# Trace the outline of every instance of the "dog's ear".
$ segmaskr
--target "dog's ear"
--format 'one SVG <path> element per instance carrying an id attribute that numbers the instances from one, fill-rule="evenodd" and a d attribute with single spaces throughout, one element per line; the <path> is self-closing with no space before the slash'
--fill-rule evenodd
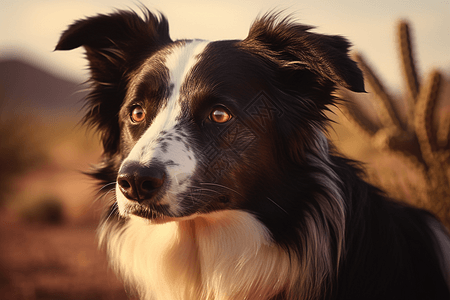
<path id="1" fill-rule="evenodd" d="M 55 50 L 71 50 L 83 46 L 86 50 L 87 58 L 89 61 L 92 74 L 94 80 L 101 79 L 101 81 L 109 84 L 110 80 L 104 80 L 123 75 L 123 72 L 130 68 L 141 60 L 146 54 L 150 53 L 160 46 L 171 42 L 168 30 L 168 23 L 163 15 L 159 18 L 148 11 L 144 11 L 145 18 L 142 18 L 134 12 L 130 11 L 119 11 L 109 15 L 100 15 L 76 21 L 62 34 Z"/>
<path id="2" fill-rule="evenodd" d="M 334 83 L 356 92 L 364 92 L 364 82 L 362 73 L 355 62 L 351 60 L 348 54 L 350 43 L 344 38 L 340 36 L 336 36 L 317 34 L 310 31 L 312 27 L 294 23 L 288 18 L 280 20 L 279 14 L 267 14 L 253 23 L 248 36 L 242 43 L 247 47 L 251 47 L 254 52 L 275 62 L 281 67 L 292 70 L 302 70 L 306 69 L 313 73 Z"/>
<path id="3" fill-rule="evenodd" d="M 129 72 L 133 71 L 145 59 L 153 52 L 160 47 L 171 42 L 168 30 L 168 22 L 163 16 L 157 17 L 148 11 L 143 11 L 146 17 L 142 18 L 133 11 L 119 11 L 109 15 L 100 15 L 76 21 L 61 36 L 55 50 L 70 50 L 83 46 L 86 51 L 86 55 L 90 66 L 92 90 L 88 97 L 87 110 L 85 121 L 93 125 L 102 133 L 103 143 L 105 154 L 113 154 L 117 152 L 119 145 L 119 135 L 118 112 L 125 96 Z"/>
<path id="4" fill-rule="evenodd" d="M 321 140 L 320 133 L 326 126 L 328 118 L 325 113 L 328 104 L 333 104 L 336 98 L 333 94 L 338 85 L 356 92 L 364 92 L 364 81 L 362 73 L 355 62 L 348 55 L 350 44 L 344 37 L 318 34 L 311 32 L 312 27 L 294 23 L 288 18 L 281 19 L 279 12 L 266 15 L 255 21 L 250 30 L 248 37 L 239 43 L 240 47 L 263 60 L 272 76 L 270 82 L 273 86 L 268 88 L 274 101 L 278 101 L 283 112 L 283 117 L 277 121 L 277 136 L 279 140 L 280 153 L 288 154 L 292 161 L 300 163 L 305 159 L 305 153 L 312 151 L 317 152 L 317 141 Z"/>

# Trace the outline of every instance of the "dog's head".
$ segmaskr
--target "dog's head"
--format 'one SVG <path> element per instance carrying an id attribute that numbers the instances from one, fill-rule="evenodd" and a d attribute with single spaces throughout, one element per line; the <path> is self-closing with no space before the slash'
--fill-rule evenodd
<path id="1" fill-rule="evenodd" d="M 324 111 L 334 100 L 332 93 L 338 84 L 356 92 L 364 90 L 362 73 L 348 55 L 349 43 L 342 37 L 316 34 L 308 27 L 280 18 L 275 14 L 263 16 L 252 25 L 247 39 L 229 41 L 171 40 L 166 19 L 146 12 L 143 19 L 135 13 L 121 11 L 110 15 L 101 15 L 75 22 L 61 37 L 55 50 L 68 50 L 84 46 L 90 66 L 92 89 L 89 98 L 86 120 L 96 126 L 102 134 L 105 158 L 94 175 L 103 181 L 116 182 L 116 193 L 119 210 L 122 215 L 133 214 L 159 222 L 180 218 L 190 218 L 213 211 L 225 209 L 248 209 L 261 194 L 270 195 L 272 190 L 290 186 L 285 174 L 301 165 L 306 153 L 316 147 L 317 132 L 326 122 Z M 278 209 L 268 196 L 257 202 L 258 209 Z"/>

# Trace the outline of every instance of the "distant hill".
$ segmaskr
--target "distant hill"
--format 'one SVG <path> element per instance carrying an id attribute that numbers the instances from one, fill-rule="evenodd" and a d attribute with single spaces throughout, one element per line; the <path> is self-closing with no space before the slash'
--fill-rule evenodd
<path id="1" fill-rule="evenodd" d="M 54 76 L 46 71 L 20 60 L 4 60 L 0 62 L 0 116 L 5 116 L 5 114 L 12 116 L 25 113 L 29 113 L 40 116 L 46 116 L 57 111 L 66 115 L 73 115 L 79 113 L 83 106 L 82 99 L 88 94 L 85 90 L 86 86 Z"/>

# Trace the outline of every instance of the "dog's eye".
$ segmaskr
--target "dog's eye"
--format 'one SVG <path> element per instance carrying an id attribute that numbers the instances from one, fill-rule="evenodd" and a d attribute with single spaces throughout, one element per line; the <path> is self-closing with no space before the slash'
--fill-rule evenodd
<path id="1" fill-rule="evenodd" d="M 223 107 L 217 107 L 215 108 L 214 108 L 210 115 L 210 120 L 217 123 L 224 123 L 230 120 L 232 117 L 231 113 L 226 109 Z"/>
<path id="2" fill-rule="evenodd" d="M 142 122 L 145 118 L 145 113 L 144 109 L 140 106 L 135 106 L 131 113 L 130 117 L 133 122 L 138 123 Z"/>

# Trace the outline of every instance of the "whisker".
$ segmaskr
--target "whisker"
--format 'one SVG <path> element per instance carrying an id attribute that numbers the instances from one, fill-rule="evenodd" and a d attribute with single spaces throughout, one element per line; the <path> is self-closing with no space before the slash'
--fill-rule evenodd
<path id="1" fill-rule="evenodd" d="M 269 200 L 284 212 L 288 215 L 289 215 L 285 209 L 284 209 L 278 204 L 273 200 L 271 198 L 267 197 L 268 201 Z"/>
<path id="2" fill-rule="evenodd" d="M 192 201 L 192 205 L 196 204 L 195 203 L 196 198 L 195 200 L 194 195 L 193 191 L 189 189 L 189 195 Z"/>
<path id="3" fill-rule="evenodd" d="M 103 192 L 103 194 L 98 196 L 98 197 L 93 200 L 94 203 L 100 200 L 101 199 L 105 199 L 103 198 L 107 197 L 108 194 L 115 191 L 115 188 L 114 188 L 112 189 L 111 189 L 105 192 Z M 99 191 L 97 194 L 100 193 Z"/>
<path id="4" fill-rule="evenodd" d="M 105 193 L 103 197 L 105 198 L 109 193 L 113 192 L 114 193 L 115 192 L 115 188 L 111 189 L 109 191 Z M 115 199 L 115 194 L 114 197 Z"/>
<path id="5" fill-rule="evenodd" d="M 105 219 L 105 222 L 107 222 L 113 215 L 114 214 L 118 211 L 118 207 L 117 204 L 114 204 L 112 209 L 110 211 L 108 215 Z"/>
<path id="6" fill-rule="evenodd" d="M 244 198 L 244 196 L 235 190 L 226 186 L 218 184 L 205 182 L 201 182 L 200 184 L 211 185 L 216 186 L 227 189 L 235 193 Z"/>
<path id="7" fill-rule="evenodd" d="M 208 189 L 199 187 L 192 186 L 191 188 L 196 189 L 193 191 L 197 192 L 201 192 L 200 193 L 204 191 L 209 192 L 213 192 L 218 194 L 222 194 L 220 192 L 212 189 Z"/>
<path id="8" fill-rule="evenodd" d="M 101 192 L 102 192 L 102 190 L 109 186 L 114 184 L 115 186 L 116 182 L 115 181 L 113 182 L 111 182 L 102 186 L 98 191 L 97 194 Z"/>

